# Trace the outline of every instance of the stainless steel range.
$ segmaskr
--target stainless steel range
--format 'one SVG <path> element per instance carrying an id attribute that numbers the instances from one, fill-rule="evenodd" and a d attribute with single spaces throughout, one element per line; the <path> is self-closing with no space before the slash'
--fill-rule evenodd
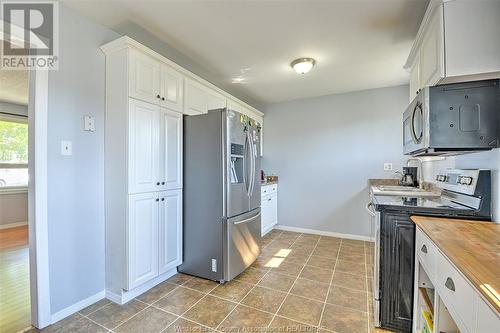
<path id="1" fill-rule="evenodd" d="M 375 239 L 373 288 L 374 300 L 374 320 L 375 326 L 406 332 L 410 332 L 412 325 L 414 255 L 415 237 L 415 227 L 409 218 L 413 215 L 438 216 L 485 220 L 491 220 L 491 170 L 462 170 L 450 169 L 437 173 L 436 178 L 437 186 L 441 188 L 442 192 L 440 196 L 417 196 L 418 191 L 407 191 L 408 197 L 399 196 L 381 195 L 372 195 L 369 208 L 371 212 Z"/>

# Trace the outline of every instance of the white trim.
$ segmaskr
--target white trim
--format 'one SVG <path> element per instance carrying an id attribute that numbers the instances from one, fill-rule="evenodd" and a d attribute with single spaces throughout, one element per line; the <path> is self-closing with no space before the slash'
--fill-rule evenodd
<path id="1" fill-rule="evenodd" d="M 29 167 L 30 181 L 28 185 L 28 211 L 30 258 L 30 283 L 31 305 L 31 321 L 33 326 L 41 329 L 51 324 L 50 288 L 49 277 L 48 217 L 48 201 L 47 197 L 48 177 L 47 173 L 48 165 L 47 155 L 48 119 L 48 71 L 39 70 L 30 72 L 29 87 L 28 119 L 29 123 Z"/>
<path id="2" fill-rule="evenodd" d="M 106 298 L 115 303 L 122 305 L 128 302 L 138 296 L 157 285 L 163 282 L 174 275 L 178 273 L 176 268 L 174 268 L 162 274 L 157 277 L 150 280 L 134 289 L 127 291 L 122 291 L 122 294 L 120 295 L 109 290 L 106 290 L 105 295 Z"/>
<path id="3" fill-rule="evenodd" d="M 21 221 L 23 222 L 18 222 L 6 224 L 0 225 L 0 230 L 12 228 L 28 225 L 28 222 L 26 221 Z"/>
<path id="4" fill-rule="evenodd" d="M 79 311 L 105 298 L 105 291 L 103 290 L 99 292 L 70 306 L 59 311 L 51 316 L 51 325 Z"/>
<path id="5" fill-rule="evenodd" d="M 287 231 L 306 233 L 318 235 L 336 237 L 348 239 L 365 241 L 369 241 L 373 242 L 375 240 L 371 237 L 358 235 L 333 232 L 319 230 L 313 229 L 294 227 L 277 224 L 275 227 L 275 229 Z"/>
<path id="6" fill-rule="evenodd" d="M 25 187 L 0 187 L 0 195 L 6 195 L 17 194 L 28 193 L 28 188 L 27 186 Z"/>

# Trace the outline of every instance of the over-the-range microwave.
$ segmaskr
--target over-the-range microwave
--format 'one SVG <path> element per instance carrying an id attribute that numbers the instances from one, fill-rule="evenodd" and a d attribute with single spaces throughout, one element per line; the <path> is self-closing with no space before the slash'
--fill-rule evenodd
<path id="1" fill-rule="evenodd" d="M 453 155 L 468 152 L 485 150 L 500 147 L 500 79 L 489 80 L 443 85 L 425 88 L 420 91 L 404 112 L 403 123 L 403 149 L 405 155 L 422 156 Z"/>

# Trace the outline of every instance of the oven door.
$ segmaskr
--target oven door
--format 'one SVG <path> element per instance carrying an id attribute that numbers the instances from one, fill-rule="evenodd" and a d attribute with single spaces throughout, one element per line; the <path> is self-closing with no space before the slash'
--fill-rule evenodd
<path id="1" fill-rule="evenodd" d="M 426 150 L 429 146 L 428 115 L 428 106 L 426 97 L 429 95 L 425 93 L 429 90 L 427 89 L 422 90 L 408 106 L 404 113 L 403 120 L 403 144 L 404 154 L 409 155 Z"/>

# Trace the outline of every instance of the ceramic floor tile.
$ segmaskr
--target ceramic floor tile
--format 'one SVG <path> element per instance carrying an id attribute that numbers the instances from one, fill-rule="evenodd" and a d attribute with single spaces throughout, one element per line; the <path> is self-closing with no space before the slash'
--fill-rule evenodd
<path id="1" fill-rule="evenodd" d="M 273 290 L 257 286 L 241 301 L 242 304 L 269 312 L 275 313 L 276 312 L 286 296 L 286 293 Z"/>
<path id="2" fill-rule="evenodd" d="M 181 287 L 180 287 L 175 290 L 166 296 L 162 298 L 153 304 L 154 306 L 176 314 L 180 315 L 186 311 L 194 304 L 205 295 L 197 291 Z"/>
<path id="3" fill-rule="evenodd" d="M 184 318 L 179 318 L 166 329 L 161 333 L 203 333 L 216 332 L 211 329 L 199 324 Z M 138 333 L 143 333 L 139 331 Z"/>
<path id="4" fill-rule="evenodd" d="M 177 287 L 177 285 L 167 282 L 163 282 L 137 297 L 135 298 L 141 301 L 146 303 L 151 304 L 157 301 L 161 298 L 165 296 L 172 291 Z"/>
<path id="5" fill-rule="evenodd" d="M 365 242 L 360 240 L 342 239 L 342 245 L 356 247 L 364 248 Z"/>
<path id="6" fill-rule="evenodd" d="M 242 300 L 245 295 L 255 286 L 250 284 L 249 284 L 235 280 L 219 285 L 216 289 L 212 290 L 210 294 L 229 300 L 234 302 L 238 302 Z"/>
<path id="7" fill-rule="evenodd" d="M 301 271 L 303 266 L 301 265 L 296 264 L 288 262 L 282 262 L 282 263 L 278 265 L 279 266 L 274 268 L 273 267 L 272 272 L 280 273 L 286 275 L 294 277 L 297 277 Z"/>
<path id="8" fill-rule="evenodd" d="M 364 312 L 368 312 L 368 306 L 367 308 L 368 301 L 368 297 L 367 293 L 337 286 L 332 286 L 330 290 L 328 295 L 327 302 L 333 304 L 346 307 Z"/>
<path id="9" fill-rule="evenodd" d="M 306 265 L 311 266 L 313 266 L 325 269 L 333 269 L 335 266 L 335 260 L 329 258 L 316 256 L 312 255 L 309 259 L 306 264 Z"/>
<path id="10" fill-rule="evenodd" d="M 340 260 L 351 261 L 359 263 L 365 263 L 365 258 L 364 254 L 359 254 L 351 252 L 343 251 L 341 249 L 338 258 Z"/>
<path id="11" fill-rule="evenodd" d="M 88 319 L 78 314 L 74 314 L 42 330 L 32 329 L 31 332 L 56 333 L 103 333 L 107 332 L 107 330 Z"/>
<path id="12" fill-rule="evenodd" d="M 352 262 L 353 261 L 338 260 L 335 269 L 337 271 L 339 271 L 352 274 L 357 275 L 365 276 L 367 272 L 366 271 L 366 267 L 364 263 Z"/>
<path id="13" fill-rule="evenodd" d="M 346 273 L 335 271 L 332 282 L 332 285 L 335 285 L 348 288 L 366 292 L 367 291 L 366 284 L 366 278 Z"/>
<path id="14" fill-rule="evenodd" d="M 368 317 L 367 313 L 362 312 L 334 305 L 326 304 L 322 319 L 321 326 L 322 327 L 332 331 L 340 333 L 368 333 Z"/>
<path id="15" fill-rule="evenodd" d="M 323 303 L 317 301 L 311 300 L 298 296 L 292 295 L 288 295 L 285 300 L 278 312 L 278 315 L 294 320 L 314 326 L 318 325 L 323 307 Z"/>
<path id="16" fill-rule="evenodd" d="M 285 292 L 289 291 L 293 284 L 295 278 L 286 275 L 273 272 L 270 272 L 260 281 L 258 285 L 276 290 Z"/>
<path id="17" fill-rule="evenodd" d="M 333 273 L 333 270 L 329 269 L 325 269 L 317 267 L 311 266 L 306 265 L 303 269 L 300 275 L 300 278 L 302 278 L 330 284 Z"/>
<path id="18" fill-rule="evenodd" d="M 266 331 L 270 333 L 283 333 L 287 332 L 308 333 L 313 333 L 317 331 L 315 327 L 294 321 L 290 319 L 281 317 L 280 316 L 276 316 L 271 323 Z"/>
<path id="19" fill-rule="evenodd" d="M 262 332 L 269 324 L 273 318 L 273 315 L 268 313 L 244 306 L 238 305 L 234 310 L 222 323 L 219 327 L 219 330 L 223 332 Z"/>
<path id="20" fill-rule="evenodd" d="M 110 304 L 110 301 L 106 299 L 103 299 L 79 311 L 79 313 L 85 316 L 86 316 L 104 306 Z"/>
<path id="21" fill-rule="evenodd" d="M 206 293 L 208 293 L 217 287 L 218 283 L 217 283 L 213 281 L 201 278 L 195 277 L 191 279 L 183 284 L 182 286 L 188 288 L 194 289 L 201 292 Z"/>
<path id="22" fill-rule="evenodd" d="M 149 307 L 142 311 L 113 330 L 114 332 L 121 333 L 159 333 L 169 325 L 175 320 L 177 319 L 177 316 L 170 314 L 152 307 Z"/>
<path id="23" fill-rule="evenodd" d="M 308 298 L 317 300 L 323 302 L 326 300 L 327 292 L 328 294 L 329 284 L 298 278 L 290 291 L 290 293 Z"/>
<path id="24" fill-rule="evenodd" d="M 235 280 L 248 283 L 255 284 L 267 273 L 267 270 L 263 270 L 250 267 L 249 267 L 242 273 L 235 278 Z"/>
<path id="25" fill-rule="evenodd" d="M 312 253 L 312 255 L 317 256 L 325 257 L 331 259 L 336 259 L 338 255 L 339 248 L 337 247 L 320 248 L 316 247 L 316 248 Z"/>
<path id="26" fill-rule="evenodd" d="M 344 253 L 355 254 L 360 256 L 364 256 L 365 255 L 365 251 L 364 248 L 356 247 L 352 246 L 348 246 L 342 245 L 342 246 L 340 249 L 340 253 Z"/>
<path id="27" fill-rule="evenodd" d="M 103 307 L 89 315 L 88 318 L 97 323 L 109 329 L 112 329 L 121 324 L 125 321 L 145 308 L 147 306 L 145 304 L 136 300 L 132 300 L 127 303 L 123 305 L 119 305 L 114 303 L 111 303 Z"/>
<path id="28" fill-rule="evenodd" d="M 177 285 L 181 285 L 186 282 L 193 278 L 193 276 L 181 273 L 179 273 L 166 280 L 169 282 Z"/>
<path id="29" fill-rule="evenodd" d="M 210 295 L 204 298 L 183 315 L 184 318 L 188 319 L 207 326 L 212 328 L 216 328 L 223 320 L 234 308 L 236 305 L 236 303 L 231 302 L 214 297 Z"/>
<path id="30" fill-rule="evenodd" d="M 304 265 L 307 261 L 309 259 L 309 255 L 302 254 L 296 253 L 291 253 L 293 254 L 289 255 L 285 258 L 285 262 L 290 263 L 292 263 L 300 265 Z"/>

